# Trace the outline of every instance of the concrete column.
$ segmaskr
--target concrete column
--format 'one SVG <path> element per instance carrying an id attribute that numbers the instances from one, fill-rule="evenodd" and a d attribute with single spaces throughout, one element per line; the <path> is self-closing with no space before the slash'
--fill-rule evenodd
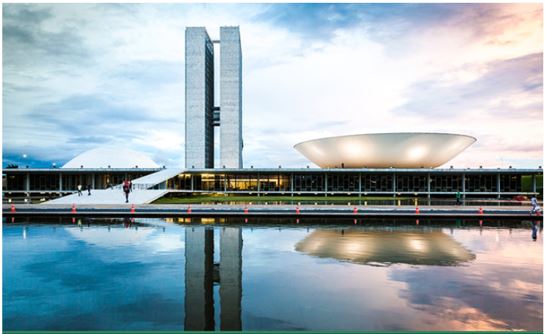
<path id="1" fill-rule="evenodd" d="M 185 235 L 185 312 L 184 331 L 193 330 L 195 331 L 214 330 L 214 311 L 213 288 L 213 266 L 214 236 L 213 229 L 202 226 L 186 228 Z"/>
<path id="2" fill-rule="evenodd" d="M 257 188 L 258 196 L 260 196 L 260 175 L 261 174 L 257 173 Z"/>
<path id="3" fill-rule="evenodd" d="M 190 189 L 193 193 L 194 189 L 194 175 L 192 174 L 190 174 Z"/>
<path id="4" fill-rule="evenodd" d="M 57 174 L 59 175 L 59 192 L 62 192 L 63 190 L 63 186 L 62 173 Z"/>
<path id="5" fill-rule="evenodd" d="M 427 198 L 430 198 L 431 196 L 430 191 L 431 193 L 431 180 L 430 173 L 428 173 L 427 176 Z"/>
<path id="6" fill-rule="evenodd" d="M 497 198 L 500 199 L 501 197 L 501 180 L 500 173 L 497 173 L 496 184 L 497 194 Z"/>
<path id="7" fill-rule="evenodd" d="M 294 194 L 294 177 L 293 173 L 290 173 L 290 189 L 291 195 L 293 198 Z"/>
<path id="8" fill-rule="evenodd" d="M 91 185 L 92 189 L 95 189 L 95 174 L 92 173 L 91 176 Z"/>
<path id="9" fill-rule="evenodd" d="M 328 181 L 327 183 L 328 177 L 327 173 L 325 173 L 324 176 L 324 189 L 325 197 L 327 197 L 328 189 Z"/>
<path id="10" fill-rule="evenodd" d="M 358 183 L 359 181 L 358 185 L 359 197 L 361 197 L 362 193 L 362 175 L 363 174 L 359 173 L 359 179 Z"/>
<path id="11" fill-rule="evenodd" d="M 396 197 L 396 175 L 397 174 L 393 173 L 393 182 L 392 180 L 393 197 Z"/>
<path id="12" fill-rule="evenodd" d="M 30 190 L 30 175 L 27 173 L 25 176 L 25 190 L 28 191 Z"/>
<path id="13" fill-rule="evenodd" d="M 466 198 L 466 181 L 465 183 L 466 178 L 465 174 L 462 174 L 462 197 L 463 199 Z"/>
<path id="14" fill-rule="evenodd" d="M 221 310 L 220 317 L 220 329 L 230 331 L 242 331 L 241 311 L 242 291 L 242 253 L 243 241 L 241 228 L 226 227 L 221 230 L 220 247 L 220 306 Z"/>
<path id="15" fill-rule="evenodd" d="M 532 175 L 532 192 L 535 193 L 537 192 L 536 181 L 536 175 Z"/>

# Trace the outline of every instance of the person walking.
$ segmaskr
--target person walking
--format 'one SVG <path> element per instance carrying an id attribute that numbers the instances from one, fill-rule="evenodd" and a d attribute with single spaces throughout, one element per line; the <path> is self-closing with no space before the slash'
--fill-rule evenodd
<path id="1" fill-rule="evenodd" d="M 78 195 L 78 196 L 82 196 L 82 185 L 80 184 L 79 183 L 77 187 Z"/>
<path id="2" fill-rule="evenodd" d="M 536 196 L 534 196 L 531 198 L 531 202 L 532 208 L 530 213 L 532 214 L 539 213 L 540 211 L 540 205 L 539 207 L 538 202 Z"/>
<path id="3" fill-rule="evenodd" d="M 537 240 L 537 233 L 538 231 L 537 224 L 536 222 L 532 222 L 532 240 L 535 241 Z"/>
<path id="4" fill-rule="evenodd" d="M 92 195 L 91 194 L 91 186 L 89 183 L 87 186 L 88 196 Z"/>
<path id="5" fill-rule="evenodd" d="M 123 190 L 125 194 L 126 199 L 126 203 L 128 203 L 129 194 L 131 190 L 130 188 L 131 186 L 130 181 L 126 180 L 125 180 L 123 184 Z"/>

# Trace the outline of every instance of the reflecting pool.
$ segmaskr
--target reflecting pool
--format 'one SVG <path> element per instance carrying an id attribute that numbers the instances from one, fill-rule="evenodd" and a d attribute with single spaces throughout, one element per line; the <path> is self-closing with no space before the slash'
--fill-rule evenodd
<path id="1" fill-rule="evenodd" d="M 205 219 L 189 221 L 182 219 L 58 219 L 52 220 L 33 218 L 3 223 L 3 328 L 7 330 L 413 330 L 542 330 L 543 302 L 543 242 L 541 225 L 530 221 L 415 221 L 383 220 L 374 222 L 301 219 L 293 222 L 282 219 Z"/>

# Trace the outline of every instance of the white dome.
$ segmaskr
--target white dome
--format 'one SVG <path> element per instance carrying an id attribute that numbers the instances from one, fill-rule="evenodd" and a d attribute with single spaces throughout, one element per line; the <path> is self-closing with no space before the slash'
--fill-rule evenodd
<path id="1" fill-rule="evenodd" d="M 124 148 L 104 147 L 100 147 L 98 148 L 92 149 L 80 154 L 65 164 L 62 168 L 82 168 L 134 168 L 138 165 L 138 168 L 160 168 L 156 163 L 143 153 Z"/>

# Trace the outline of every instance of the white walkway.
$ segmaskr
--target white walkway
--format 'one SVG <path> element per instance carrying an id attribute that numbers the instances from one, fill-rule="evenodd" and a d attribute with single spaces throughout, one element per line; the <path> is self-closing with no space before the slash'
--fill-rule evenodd
<path id="1" fill-rule="evenodd" d="M 133 187 L 141 189 L 147 189 L 164 182 L 173 177 L 183 172 L 185 169 L 173 168 L 166 168 L 168 169 L 163 169 L 157 172 L 132 180 Z"/>
<path id="2" fill-rule="evenodd" d="M 125 193 L 120 189 L 108 189 L 104 190 L 92 190 L 90 197 L 87 193 L 87 191 L 82 191 L 83 196 L 78 196 L 77 193 L 69 195 L 46 202 L 48 204 L 77 204 L 75 205 L 84 204 L 125 204 Z M 153 190 L 145 189 L 147 190 L 134 189 L 129 195 L 129 204 L 144 204 L 149 203 L 162 196 L 168 191 L 164 190 Z"/>
<path id="3" fill-rule="evenodd" d="M 163 169 L 157 172 L 132 180 L 133 186 L 133 190 L 129 196 L 129 204 L 147 204 L 166 194 L 168 190 L 162 189 L 156 190 L 151 188 L 170 179 L 183 171 L 183 169 Z M 91 190 L 91 196 L 87 195 L 87 190 L 82 190 L 82 196 L 78 196 L 77 193 L 65 196 L 60 198 L 45 202 L 48 204 L 125 204 L 125 195 L 120 184 L 111 189 L 99 190 Z"/>

